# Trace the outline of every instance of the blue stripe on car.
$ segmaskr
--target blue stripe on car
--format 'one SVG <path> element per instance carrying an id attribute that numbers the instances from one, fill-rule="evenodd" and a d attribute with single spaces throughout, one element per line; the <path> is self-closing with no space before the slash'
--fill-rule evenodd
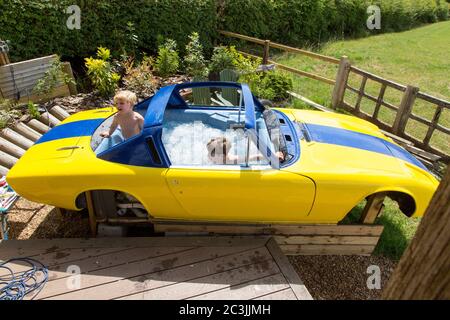
<path id="1" fill-rule="evenodd" d="M 60 139 L 76 137 L 85 136 L 90 136 L 94 133 L 96 129 L 105 119 L 94 119 L 82 120 L 59 125 L 54 127 L 40 138 L 35 144 L 38 144 L 51 141 Z"/>
<path id="2" fill-rule="evenodd" d="M 381 138 L 362 133 L 344 129 L 314 124 L 305 124 L 312 140 L 317 142 L 331 144 L 360 149 L 383 154 L 395 157 L 419 167 L 424 170 L 428 171 L 424 165 L 406 150 L 399 146 Z"/>

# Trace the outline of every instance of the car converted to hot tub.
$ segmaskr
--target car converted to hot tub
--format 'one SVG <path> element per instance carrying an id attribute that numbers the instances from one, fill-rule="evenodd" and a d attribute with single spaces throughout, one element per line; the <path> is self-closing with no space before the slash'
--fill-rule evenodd
<path id="1" fill-rule="evenodd" d="M 226 82 L 198 82 L 163 87 L 153 96 L 137 104 L 134 109 L 145 118 L 143 132 L 124 141 L 119 128 L 108 138 L 101 138 L 100 133 L 111 124 L 116 108 L 112 107 L 80 112 L 71 116 L 48 132 L 29 149 L 8 174 L 7 181 L 20 195 L 30 200 L 72 210 L 80 210 L 86 205 L 85 196 L 86 191 L 110 190 L 128 195 L 137 200 L 150 219 L 223 222 L 335 224 L 342 220 L 352 208 L 371 195 L 383 193 L 397 202 L 404 215 L 417 217 L 423 214 L 438 185 L 438 181 L 421 162 L 382 133 L 375 125 L 355 117 L 339 114 L 305 110 L 270 108 L 262 105 L 245 84 Z M 207 142 L 216 137 L 225 137 L 231 146 L 230 154 L 236 155 L 236 162 L 216 164 L 208 156 Z M 250 157 L 260 153 L 262 157 Z M 281 151 L 283 158 L 276 156 Z"/>

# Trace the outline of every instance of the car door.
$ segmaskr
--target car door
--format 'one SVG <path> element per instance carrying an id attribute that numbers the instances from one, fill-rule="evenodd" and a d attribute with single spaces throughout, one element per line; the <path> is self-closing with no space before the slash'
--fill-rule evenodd
<path id="1" fill-rule="evenodd" d="M 256 166 L 243 167 L 236 165 L 236 166 L 201 168 L 180 168 L 172 167 L 167 171 L 166 178 L 168 186 L 179 203 L 188 213 L 191 220 L 271 222 L 299 222 L 307 216 L 311 209 L 315 194 L 315 186 L 312 180 L 303 176 L 267 166 L 263 168 Z"/>

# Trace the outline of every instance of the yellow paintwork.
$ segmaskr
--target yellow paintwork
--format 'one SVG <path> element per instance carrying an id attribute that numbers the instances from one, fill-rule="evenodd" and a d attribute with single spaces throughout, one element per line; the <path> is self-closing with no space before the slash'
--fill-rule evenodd
<path id="1" fill-rule="evenodd" d="M 338 223 L 357 204 L 369 195 L 382 191 L 398 191 L 411 195 L 415 200 L 417 209 L 414 216 L 422 216 L 439 182 L 429 173 L 402 160 L 381 154 L 358 149 L 301 140 L 301 156 L 299 161 L 284 169 L 248 170 L 211 170 L 188 168 L 151 168 L 125 165 L 98 159 L 90 147 L 90 137 L 66 138 L 38 144 L 31 147 L 8 174 L 7 179 L 11 186 L 22 196 L 30 200 L 69 209 L 76 209 L 75 200 L 81 193 L 90 190 L 117 190 L 131 194 L 143 204 L 152 218 L 163 219 L 288 223 Z M 376 126 L 358 118 L 337 114 L 291 109 L 278 109 L 293 119 L 297 118 L 307 122 L 339 127 L 376 136 L 391 141 L 381 133 Z M 106 118 L 115 112 L 114 107 L 77 113 L 62 123 L 97 118 Z M 79 149 L 56 151 L 59 147 L 79 145 Z"/>

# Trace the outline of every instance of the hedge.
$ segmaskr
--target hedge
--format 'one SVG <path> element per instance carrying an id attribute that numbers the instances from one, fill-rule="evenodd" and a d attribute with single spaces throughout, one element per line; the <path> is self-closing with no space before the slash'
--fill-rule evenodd
<path id="1" fill-rule="evenodd" d="M 319 43 L 334 38 L 363 36 L 373 33 L 406 30 L 418 25 L 448 19 L 448 3 L 444 0 L 268 0 L 134 0 L 130 1 L 110 0 L 0 0 L 0 39 L 9 40 L 11 49 L 10 55 L 13 61 L 21 60 L 56 53 L 64 57 L 85 57 L 94 53 L 97 47 L 101 45 L 110 48 L 114 54 L 120 53 L 121 45 L 127 41 L 126 22 L 133 22 L 140 50 L 152 53 L 156 52 L 158 35 L 174 38 L 182 51 L 188 39 L 188 35 L 193 31 L 198 31 L 204 48 L 210 51 L 217 38 L 217 29 L 222 29 L 296 46 Z M 377 4 L 381 7 L 382 19 L 382 29 L 378 31 L 369 31 L 366 26 L 367 8 L 371 4 Z M 65 22 L 69 16 L 64 10 L 73 3 L 81 7 L 81 30 L 68 30 Z"/>
<path id="2" fill-rule="evenodd" d="M 129 21 L 134 24 L 135 32 L 139 40 L 139 49 L 153 53 L 157 50 L 157 35 L 174 38 L 182 49 L 188 41 L 187 36 L 193 31 L 199 31 L 204 45 L 207 49 L 212 48 L 212 42 L 217 28 L 216 17 L 216 5 L 215 0 L 135 0 L 129 1 L 115 0 L 0 0 L 0 39 L 10 40 L 10 56 L 14 61 L 50 54 L 56 53 L 64 57 L 85 57 L 94 53 L 99 45 L 109 47 L 116 54 L 120 52 L 120 44 L 125 42 L 127 38 L 126 28 Z M 65 11 L 67 7 L 76 3 L 81 8 L 81 30 L 69 30 L 66 26 L 66 22 L 69 16 Z"/>
<path id="3" fill-rule="evenodd" d="M 448 19 L 448 4 L 443 0 L 292 0 L 226 0 L 222 9 L 224 14 L 219 18 L 219 24 L 222 29 L 296 46 L 307 44 L 313 44 L 339 37 L 357 37 L 377 33 L 406 30 L 421 24 Z M 381 8 L 381 30 L 371 31 L 367 29 L 366 22 L 368 17 L 367 8 L 374 4 Z"/>

